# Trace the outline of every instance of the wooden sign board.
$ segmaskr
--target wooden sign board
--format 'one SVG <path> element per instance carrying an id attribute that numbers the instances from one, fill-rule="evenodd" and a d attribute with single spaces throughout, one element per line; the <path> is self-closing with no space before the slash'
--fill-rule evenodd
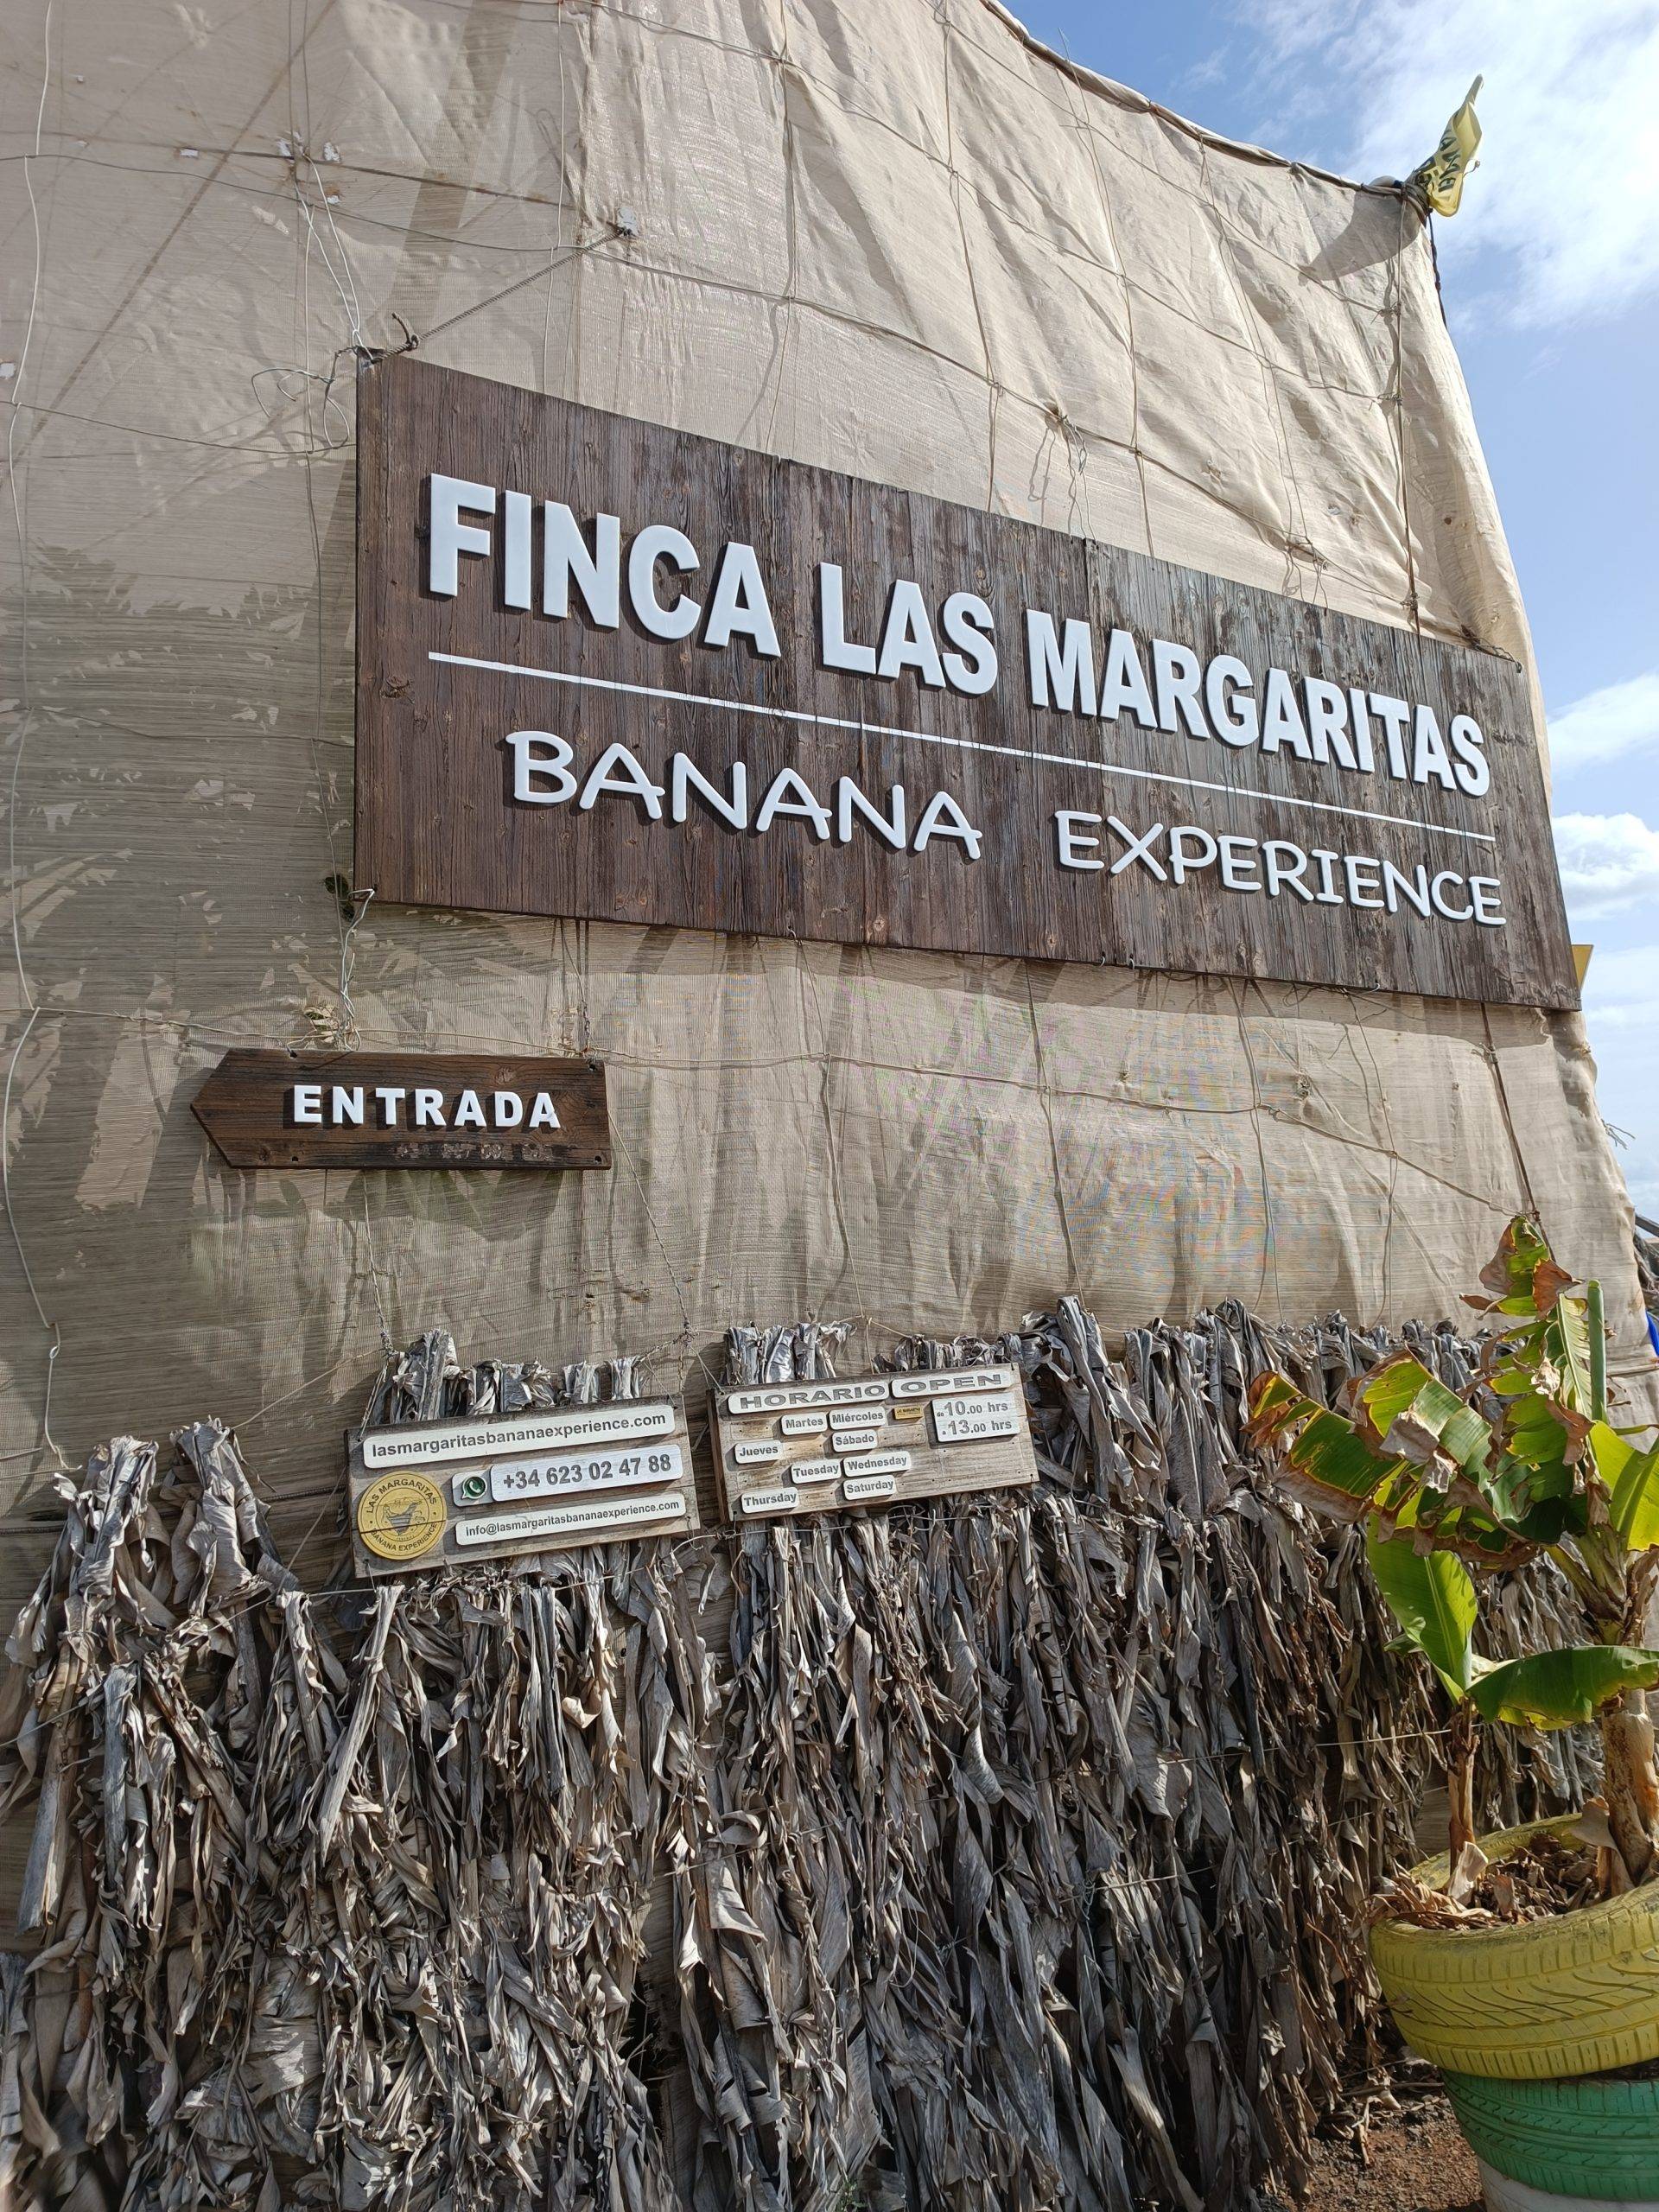
<path id="1" fill-rule="evenodd" d="M 728 1516 L 739 1525 L 784 1515 L 878 1506 L 950 1494 L 1030 1484 L 1037 1472 L 1020 1379 L 1014 1366 L 995 1363 L 984 1367 L 744 1387 L 715 1395 L 715 1427 L 719 1482 Z"/>
<path id="2" fill-rule="evenodd" d="M 321 1052 L 238 1048 L 225 1055 L 194 1100 L 194 1112 L 223 1157 L 244 1167 L 483 1167 L 604 1169 L 613 1165 L 603 1064 L 591 1059 L 378 1052 Z"/>
<path id="3" fill-rule="evenodd" d="M 690 1451 L 683 1407 L 675 1400 L 611 1402 L 506 1417 L 421 1423 L 375 1429 L 347 1439 L 351 1524 L 356 1567 L 370 1576 L 451 1567 L 634 1538 L 690 1532 L 699 1526 Z"/>
<path id="4" fill-rule="evenodd" d="M 1511 662 L 993 514 L 791 463 L 398 357 L 364 367 L 359 385 L 355 880 L 389 901 L 1249 976 L 1556 1007 L 1578 1002 L 1526 679 Z"/>

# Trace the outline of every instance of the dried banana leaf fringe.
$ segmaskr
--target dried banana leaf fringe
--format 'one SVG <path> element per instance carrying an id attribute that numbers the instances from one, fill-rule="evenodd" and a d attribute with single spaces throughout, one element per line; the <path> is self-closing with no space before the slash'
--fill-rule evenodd
<path id="1" fill-rule="evenodd" d="M 1131 1337 L 1123 1364 L 1109 1361 L 1092 1319 L 1072 1301 L 1003 1340 L 899 1345 L 901 1366 L 1014 1358 L 1026 1372 L 1047 1483 L 1034 1505 L 961 1503 L 743 1532 L 736 1563 L 730 1689 L 709 1758 L 712 1855 L 692 1843 L 677 1886 L 683 2020 L 704 2120 L 695 2196 L 699 2209 L 861 2202 L 886 2207 L 1238 2207 L 1268 2177 L 1294 2183 L 1313 2126 L 1379 2055 L 1384 2023 L 1356 1918 L 1361 1901 L 1407 1857 L 1439 1726 L 1421 1673 L 1388 1655 L 1389 1627 L 1347 1536 L 1331 1541 L 1252 1475 L 1237 1441 L 1243 1391 L 1269 1359 L 1325 1394 L 1388 1348 L 1337 1323 L 1293 1337 L 1265 1332 L 1236 1308 Z M 730 1382 L 830 1372 L 821 1332 L 732 1332 Z M 1566 1802 L 1579 1776 L 1511 1759 L 1489 1779 L 1489 1811 Z M 1571 1601 L 1537 1577 L 1501 1600 L 1511 1629 Z M 1417 1348 L 1449 1377 L 1467 1368 L 1468 1347 L 1418 1332 Z"/>
<path id="2" fill-rule="evenodd" d="M 0 2203 L 91 2208 L 464 2207 L 660 2208 L 676 2203 L 637 2058 L 644 1920 L 665 1818 L 692 1766 L 685 1608 L 649 1554 L 595 1550 L 556 1578 L 486 1573 L 395 1585 L 342 1604 L 305 1595 L 275 1560 L 230 1437 L 211 1422 L 180 1435 L 178 1459 L 160 1473 L 156 1447 L 124 1440 L 95 1458 L 50 1567 L 15 1631 L 5 1721 L 8 1797 L 39 1793 L 35 1859 L 25 1916 L 47 1939 L 33 1962 L 10 1961 L 6 2097 L 0 2105 Z M 461 1369 L 439 1332 L 382 1376 L 371 1418 L 517 1408 L 632 1389 L 632 1370 Z"/>
<path id="3" fill-rule="evenodd" d="M 0 1713 L 0 1793 L 35 1813 L 19 1923 L 42 1948 L 0 1956 L 0 2209 L 543 2208 L 645 2212 L 676 2208 L 1244 2206 L 1265 2177 L 1294 2179 L 1311 2127 L 1378 2052 L 1382 2021 L 1353 1917 L 1366 1892 L 1404 1857 L 1437 1723 L 1419 1677 L 1389 1656 L 1364 1579 L 1252 1476 L 1237 1447 L 1240 1393 L 1268 1357 L 1326 1391 L 1385 1347 L 1342 1325 L 1271 1335 L 1235 1309 L 1135 1336 L 1119 1363 L 1070 1302 L 996 1345 L 902 1344 L 900 1365 L 1001 1353 L 1027 1374 L 1046 1475 L 1037 1499 L 820 1521 L 671 1548 L 601 1548 L 537 1571 L 410 1579 L 369 1596 L 302 1591 L 278 1557 L 230 1435 L 212 1421 L 178 1433 L 171 1452 L 126 1438 L 93 1455 L 48 1569 L 15 1628 Z M 386 1364 L 366 1424 L 633 1395 L 635 1365 L 462 1364 L 440 1330 Z M 1570 1739 L 1549 1738 L 1553 1761 L 1512 1758 L 1487 1777 L 1488 1809 L 1516 1816 L 1590 1787 Z M 829 1372 L 835 1331 L 734 1332 L 733 1375 Z M 1560 1613 L 1562 1592 L 1534 1576 L 1498 1594 L 1492 1647 Z M 653 1885 L 671 1886 L 675 1949 L 647 1990 Z M 1468 1351 L 1444 1333 L 1419 1345 L 1448 1375 Z"/>

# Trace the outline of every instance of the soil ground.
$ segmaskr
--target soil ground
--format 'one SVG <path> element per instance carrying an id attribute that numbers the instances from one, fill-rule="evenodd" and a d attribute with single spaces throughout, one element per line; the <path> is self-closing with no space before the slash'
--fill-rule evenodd
<path id="1" fill-rule="evenodd" d="M 1446 2101 L 1439 2094 L 1423 2094 L 1402 2113 L 1378 2116 L 1365 2131 L 1363 2155 L 1357 2142 L 1332 2142 L 1319 2145 L 1301 2212 L 1481 2212 L 1483 2202 L 1477 2163 L 1456 2125 Z"/>

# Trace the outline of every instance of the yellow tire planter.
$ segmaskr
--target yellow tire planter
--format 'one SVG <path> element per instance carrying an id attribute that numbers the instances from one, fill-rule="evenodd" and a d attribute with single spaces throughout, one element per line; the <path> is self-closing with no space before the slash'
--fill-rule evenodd
<path id="1" fill-rule="evenodd" d="M 1370 1935 L 1372 1957 L 1397 2028 L 1414 2051 L 1446 2069 L 1493 2079 L 1542 2080 L 1603 2072 L 1659 2059 L 1659 1884 L 1551 1920 L 1460 1931 L 1425 1929 L 1396 1921 L 1379 1923 Z M 1544 1821 L 1484 1837 L 1480 1847 L 1491 1859 L 1563 1823 Z M 1414 1870 L 1419 1882 L 1436 1887 L 1446 1878 L 1447 1861 L 1443 1856 Z"/>

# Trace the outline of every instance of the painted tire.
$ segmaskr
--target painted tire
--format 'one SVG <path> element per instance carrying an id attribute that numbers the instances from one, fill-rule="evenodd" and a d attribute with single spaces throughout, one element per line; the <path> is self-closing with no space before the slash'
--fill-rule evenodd
<path id="1" fill-rule="evenodd" d="M 1477 2156 L 1503 2177 L 1553 2195 L 1618 2202 L 1652 2197 L 1659 2186 L 1659 2081 L 1497 2081 L 1448 2072 L 1446 2087 L 1459 2126 Z"/>
<path id="2" fill-rule="evenodd" d="M 1529 2080 L 1574 2077 L 1624 2068 L 1659 2057 L 1659 1883 L 1601 1903 L 1556 1920 L 1458 1931 L 1420 1929 L 1400 1922 L 1381 1922 L 1371 1930 L 1371 1955 L 1396 2025 L 1409 2047 L 1446 2070 L 1489 2078 Z M 1480 1839 L 1490 1859 L 1562 1823 L 1543 1821 Z M 1417 1878 L 1431 1887 L 1445 1881 L 1448 1863 L 1444 1856 L 1414 1869 Z"/>
<path id="3" fill-rule="evenodd" d="M 1659 2200 L 1648 2196 L 1641 2198 L 1605 2199 L 1547 2192 L 1502 2176 L 1486 2161 L 1478 2159 L 1487 2212 L 1659 2212 Z"/>

